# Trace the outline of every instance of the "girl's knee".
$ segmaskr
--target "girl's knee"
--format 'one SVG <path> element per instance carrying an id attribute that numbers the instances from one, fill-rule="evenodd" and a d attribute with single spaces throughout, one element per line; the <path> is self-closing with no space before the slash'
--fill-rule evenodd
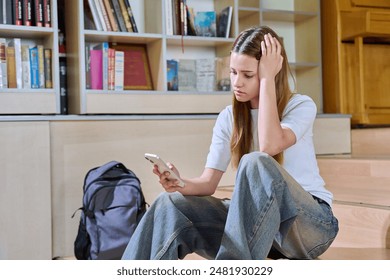
<path id="1" fill-rule="evenodd" d="M 240 165 L 242 165 L 246 167 L 251 166 L 257 166 L 262 165 L 265 163 L 270 162 L 274 159 L 271 156 L 266 153 L 257 151 L 256 152 L 252 152 L 244 155 L 241 159 L 240 161 Z"/>

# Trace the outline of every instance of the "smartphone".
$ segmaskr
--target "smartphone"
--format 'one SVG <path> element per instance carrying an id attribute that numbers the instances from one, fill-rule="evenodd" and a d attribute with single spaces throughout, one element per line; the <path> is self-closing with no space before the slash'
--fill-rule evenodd
<path id="1" fill-rule="evenodd" d="M 158 156 L 154 154 L 146 153 L 145 154 L 145 158 L 154 165 L 157 165 L 159 172 L 162 173 L 166 171 L 168 171 L 170 174 L 168 178 L 172 180 L 178 180 L 178 184 L 180 187 L 184 187 L 185 185 L 183 181 L 170 169 L 164 160 L 163 160 Z"/>

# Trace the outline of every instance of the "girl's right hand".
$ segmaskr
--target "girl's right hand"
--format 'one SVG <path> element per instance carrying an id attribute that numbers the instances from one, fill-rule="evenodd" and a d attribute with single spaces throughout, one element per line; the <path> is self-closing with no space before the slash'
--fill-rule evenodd
<path id="1" fill-rule="evenodd" d="M 170 192 L 174 192 L 182 189 L 182 187 L 178 186 L 178 180 L 172 180 L 168 178 L 170 174 L 168 171 L 161 173 L 159 171 L 157 165 L 155 165 L 153 171 L 153 173 L 159 176 L 159 182 L 165 190 L 165 191 Z M 171 170 L 171 172 L 174 172 L 180 177 L 178 170 L 170 163 L 168 163 L 168 165 Z"/>

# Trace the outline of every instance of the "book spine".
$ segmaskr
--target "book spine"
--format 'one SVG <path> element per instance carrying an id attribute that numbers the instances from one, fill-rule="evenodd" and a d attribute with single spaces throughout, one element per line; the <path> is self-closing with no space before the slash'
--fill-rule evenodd
<path id="1" fill-rule="evenodd" d="M 22 45 L 21 50 L 22 48 L 22 72 L 23 88 L 31 88 L 31 82 L 30 63 L 30 55 L 29 46 L 27 45 Z"/>
<path id="2" fill-rule="evenodd" d="M 120 31 L 125 32 L 127 32 L 126 24 L 125 23 L 118 0 L 111 0 L 112 4 L 116 17 L 118 21 Z"/>
<path id="3" fill-rule="evenodd" d="M 30 61 L 31 79 L 31 88 L 35 88 L 33 89 L 39 88 L 40 83 L 39 80 L 39 71 L 38 52 L 38 48 L 36 47 L 32 47 L 34 48 L 30 48 Z"/>
<path id="4" fill-rule="evenodd" d="M 44 6 L 43 19 L 44 27 L 51 27 L 51 0 L 44 0 Z"/>
<path id="5" fill-rule="evenodd" d="M 45 88 L 53 88 L 52 75 L 52 53 L 51 49 L 44 49 L 44 72 Z"/>
<path id="6" fill-rule="evenodd" d="M 4 38 L 0 38 L 0 88 L 8 88 L 7 65 L 6 52 L 6 41 Z"/>
<path id="7" fill-rule="evenodd" d="M 103 30 L 102 27 L 99 17 L 99 16 L 96 5 L 94 0 L 88 0 L 89 7 L 91 12 L 92 16 L 95 26 L 95 27 L 97 31 L 101 31 Z"/>
<path id="8" fill-rule="evenodd" d="M 170 0 L 165 0 L 165 13 L 166 31 L 166 35 L 173 35 L 173 30 L 172 13 L 172 1 Z"/>
<path id="9" fill-rule="evenodd" d="M 23 0 L 23 24 L 26 26 L 32 26 L 33 21 L 32 14 L 32 8 L 33 10 L 32 3 L 33 5 L 32 1 L 34 0 Z"/>
<path id="10" fill-rule="evenodd" d="M 14 14 L 13 12 L 14 18 L 14 24 L 17 25 L 23 25 L 23 11 L 22 0 L 13 0 L 14 6 L 13 5 L 14 10 Z"/>
<path id="11" fill-rule="evenodd" d="M 3 15 L 4 19 L 3 19 L 5 24 L 13 24 L 13 1 L 5 0 L 4 1 L 5 5 L 5 9 Z"/>
<path id="12" fill-rule="evenodd" d="M 104 18 L 102 9 L 100 5 L 100 1 L 99 0 L 95 0 L 95 4 L 102 27 L 103 31 L 108 31 Z"/>
<path id="13" fill-rule="evenodd" d="M 36 0 L 34 1 L 35 21 L 35 25 L 38 27 L 43 27 L 44 23 L 44 13 L 43 4 L 43 0 Z"/>
<path id="14" fill-rule="evenodd" d="M 90 76 L 91 76 L 90 69 L 90 53 L 91 47 L 89 43 L 86 43 L 85 46 L 85 73 L 86 85 L 86 89 L 91 89 Z"/>
<path id="15" fill-rule="evenodd" d="M 138 32 L 138 30 L 134 16 L 131 5 L 129 0 L 124 0 L 128 13 L 130 21 L 132 26 L 133 32 Z"/>
<path id="16" fill-rule="evenodd" d="M 124 0 L 118 0 L 119 2 L 120 7 L 122 15 L 123 16 L 127 31 L 129 32 L 133 32 L 133 28 L 130 20 L 126 5 L 125 4 Z"/>
<path id="17" fill-rule="evenodd" d="M 112 30 L 112 31 L 116 32 L 119 31 L 118 23 L 113 10 L 111 1 L 109 0 L 103 0 L 105 7 L 110 23 Z"/>
<path id="18" fill-rule="evenodd" d="M 59 62 L 59 67 L 60 73 L 59 71 L 60 89 L 60 114 L 67 114 L 68 112 L 67 92 L 67 67 L 66 58 L 64 57 L 60 57 Z"/>
<path id="19" fill-rule="evenodd" d="M 115 54 L 115 70 L 114 78 L 115 76 L 114 89 L 117 91 L 122 91 L 124 88 L 124 52 L 122 51 L 116 51 Z"/>
<path id="20" fill-rule="evenodd" d="M 103 17 L 104 22 L 107 29 L 106 31 L 112 31 L 111 23 L 110 22 L 106 8 L 103 2 L 103 0 L 98 0 L 99 4 Z"/>
<path id="21" fill-rule="evenodd" d="M 15 50 L 15 58 L 16 76 L 17 88 L 20 89 L 23 87 L 22 82 L 22 63 L 21 44 L 21 39 L 19 38 L 13 38 L 12 41 L 12 45 L 14 46 Z"/>
<path id="22" fill-rule="evenodd" d="M 12 46 L 7 46 L 6 49 L 7 69 L 8 84 L 8 88 L 17 88 L 16 73 L 15 53 L 15 48 Z"/>
<path id="23" fill-rule="evenodd" d="M 115 84 L 115 49 L 109 48 L 108 51 L 108 90 L 114 90 Z"/>
<path id="24" fill-rule="evenodd" d="M 39 78 L 39 88 L 45 88 L 45 82 L 44 57 L 44 49 L 43 45 L 39 45 L 37 46 L 38 52 L 38 60 Z"/>
<path id="25" fill-rule="evenodd" d="M 102 60 L 103 56 L 102 55 L 102 50 L 96 50 L 92 49 L 91 51 L 90 49 L 90 73 L 91 89 L 103 89 L 103 85 L 102 81 L 103 81 Z"/>

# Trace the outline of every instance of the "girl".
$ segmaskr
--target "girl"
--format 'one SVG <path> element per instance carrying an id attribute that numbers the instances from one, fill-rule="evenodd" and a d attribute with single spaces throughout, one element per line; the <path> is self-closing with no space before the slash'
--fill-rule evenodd
<path id="1" fill-rule="evenodd" d="M 232 47 L 230 62 L 231 82 L 233 90 L 233 104 L 227 107 L 219 114 L 213 132 L 212 142 L 204 171 L 198 178 L 185 179 L 185 188 L 178 187 L 176 181 L 167 179 L 169 174 L 160 174 L 155 166 L 154 171 L 166 191 L 159 196 L 140 222 L 123 255 L 123 259 L 173 259 L 184 258 L 186 254 L 193 252 L 210 259 L 264 259 L 276 255 L 294 259 L 315 259 L 330 246 L 338 231 L 338 222 L 331 211 L 332 197 L 319 173 L 312 137 L 312 129 L 316 114 L 316 104 L 307 96 L 292 93 L 289 88 L 287 56 L 280 39 L 274 31 L 267 27 L 249 28 L 240 33 Z M 212 196 L 230 162 L 238 170 L 231 200 L 221 200 Z M 169 165 L 173 172 L 180 176 L 176 167 Z"/>

